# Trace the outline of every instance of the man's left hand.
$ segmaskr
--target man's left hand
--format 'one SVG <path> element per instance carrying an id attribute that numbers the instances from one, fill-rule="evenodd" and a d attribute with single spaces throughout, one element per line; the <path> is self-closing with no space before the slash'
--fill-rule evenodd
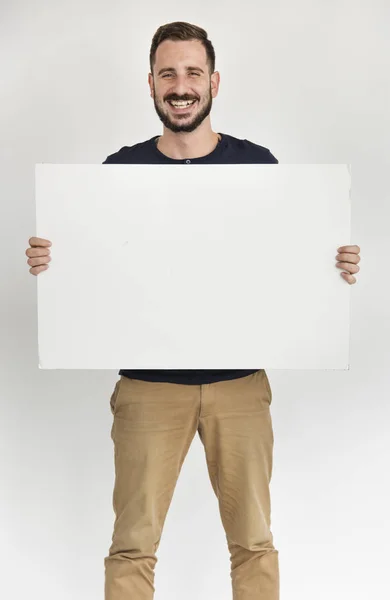
<path id="1" fill-rule="evenodd" d="M 360 251 L 360 247 L 356 245 L 350 246 L 344 246 L 337 249 L 338 253 L 336 257 L 335 257 L 338 262 L 336 263 L 336 267 L 344 270 L 340 275 L 350 284 L 356 283 L 356 278 L 352 275 L 357 273 L 360 269 L 357 263 L 361 260 L 359 255 Z"/>

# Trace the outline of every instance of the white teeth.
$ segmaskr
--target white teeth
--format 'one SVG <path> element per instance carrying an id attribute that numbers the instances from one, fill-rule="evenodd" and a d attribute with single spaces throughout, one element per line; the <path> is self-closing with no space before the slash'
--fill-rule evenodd
<path id="1" fill-rule="evenodd" d="M 184 107 L 192 105 L 195 101 L 196 100 L 191 100 L 193 101 L 185 102 L 180 102 L 170 101 L 171 104 L 176 107 Z"/>

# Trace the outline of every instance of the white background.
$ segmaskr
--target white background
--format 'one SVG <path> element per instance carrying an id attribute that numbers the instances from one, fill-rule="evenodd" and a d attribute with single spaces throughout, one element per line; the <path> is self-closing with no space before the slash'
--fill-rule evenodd
<path id="1" fill-rule="evenodd" d="M 143 141 L 162 132 L 147 85 L 149 47 L 155 30 L 162 24 L 182 19 L 205 27 L 214 45 L 222 83 L 212 111 L 212 128 L 268 147 L 281 163 L 352 163 L 352 242 L 361 245 L 361 270 L 351 291 L 351 366 L 349 371 L 268 371 L 273 393 L 272 414 L 275 433 L 274 469 L 271 492 L 274 541 L 280 553 L 282 600 L 388 599 L 390 592 L 388 576 L 389 502 L 389 346 L 390 314 L 388 262 L 389 258 L 390 54 L 389 40 L 390 8 L 387 0 L 244 2 L 198 2 L 191 8 L 171 2 L 48 1 L 1 2 L 0 27 L 1 226 L 0 463 L 1 594 L 9 600 L 22 598 L 92 600 L 103 597 L 103 560 L 111 542 L 112 524 L 113 453 L 109 399 L 118 376 L 116 371 L 39 371 L 37 364 L 36 278 L 29 274 L 25 249 L 35 232 L 34 163 L 99 163 L 122 146 Z M 221 600 L 231 597 L 228 551 L 200 440 L 196 436 L 184 464 L 164 528 L 156 574 L 156 599 Z"/>

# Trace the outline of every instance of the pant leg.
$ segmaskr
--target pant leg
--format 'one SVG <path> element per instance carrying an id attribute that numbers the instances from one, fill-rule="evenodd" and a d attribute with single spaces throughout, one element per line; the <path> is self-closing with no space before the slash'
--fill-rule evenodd
<path id="1" fill-rule="evenodd" d="M 205 385 L 201 389 L 201 409 L 198 433 L 204 446 L 210 479 L 219 503 L 221 518 L 225 531 L 231 558 L 231 575 L 234 600 L 279 600 L 279 572 L 278 553 L 273 544 L 273 538 L 270 527 L 271 520 L 269 484 L 271 480 L 274 442 L 270 410 L 272 395 L 267 375 L 263 369 L 253 374 L 242 378 Z"/>
<path id="2" fill-rule="evenodd" d="M 113 506 L 116 517 L 109 555 L 105 557 L 105 600 L 151 600 L 154 596 L 154 569 L 157 562 L 156 552 L 159 544 L 165 520 L 182 464 L 198 427 L 199 405 L 199 386 L 188 386 L 169 383 L 146 382 L 122 376 L 116 385 L 110 403 L 114 419 L 111 434 L 114 443 L 115 457 L 115 482 L 113 496 Z"/>

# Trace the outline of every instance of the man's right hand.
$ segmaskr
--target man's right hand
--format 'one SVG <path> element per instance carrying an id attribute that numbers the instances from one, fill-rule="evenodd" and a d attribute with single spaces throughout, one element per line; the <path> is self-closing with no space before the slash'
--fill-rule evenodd
<path id="1" fill-rule="evenodd" d="M 51 242 L 42 238 L 32 237 L 29 241 L 30 247 L 26 250 L 26 254 L 29 258 L 26 262 L 33 267 L 29 270 L 32 275 L 38 275 L 42 271 L 47 270 L 49 267 L 48 262 L 51 261 L 50 250 Z"/>

